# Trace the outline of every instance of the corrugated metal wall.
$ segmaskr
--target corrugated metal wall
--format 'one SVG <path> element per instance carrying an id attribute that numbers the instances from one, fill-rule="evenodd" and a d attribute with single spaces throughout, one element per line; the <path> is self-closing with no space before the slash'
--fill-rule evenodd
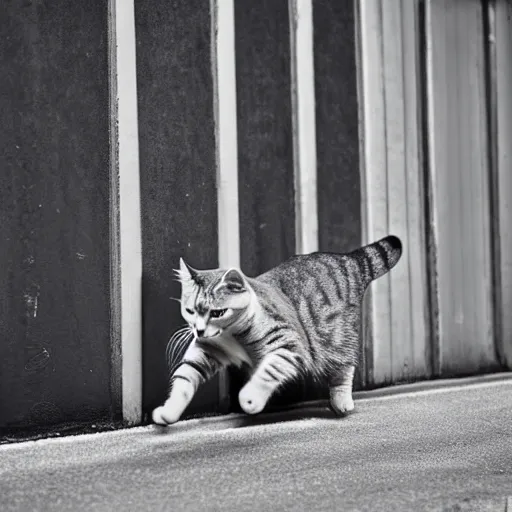
<path id="1" fill-rule="evenodd" d="M 425 378 L 490 371 L 512 365 L 511 239 L 508 227 L 512 194 L 510 141 L 512 118 L 510 94 L 512 44 L 511 1 L 373 0 L 348 2 L 296 0 L 230 2 L 225 0 L 111 2 L 108 10 L 98 4 L 76 11 L 74 19 L 86 20 L 77 28 L 72 24 L 68 9 L 58 2 L 45 12 L 13 1 L 2 4 L 1 30 L 5 37 L 7 70 L 0 78 L 5 116 L 1 207 L 3 211 L 0 283 L 7 292 L 2 295 L 0 398 L 0 425 L 56 422 L 99 415 L 111 418 L 122 409 L 125 419 L 136 422 L 164 399 L 167 387 L 165 348 L 170 335 L 182 322 L 176 300 L 181 290 L 172 277 L 180 256 L 200 269 L 238 263 L 249 276 L 258 274 L 296 252 L 313 250 L 346 251 L 392 232 L 404 240 L 404 257 L 392 273 L 372 285 L 366 301 L 358 388 Z M 223 376 L 201 389 L 188 413 L 234 408 L 242 376 L 232 373 L 229 386 Z M 320 396 L 325 392 L 306 385 L 290 388 L 276 400 L 281 403 Z M 142 327 L 138 315 L 141 253 L 142 257 Z M 126 224 L 128 212 L 138 219 L 140 206 L 142 226 Z M 130 51 L 122 52 L 126 44 L 136 46 L 136 64 Z M 139 380 L 141 350 L 143 375 L 142 405 Z M 140 172 L 141 200 L 135 192 Z M 138 104 L 138 118 L 130 109 Z"/>
<path id="2" fill-rule="evenodd" d="M 373 239 L 391 230 L 405 241 L 403 260 L 390 275 L 374 284 L 368 298 L 368 323 L 366 340 L 370 358 L 368 384 L 377 385 L 424 377 L 465 375 L 501 369 L 512 344 L 510 333 L 501 324 L 508 317 L 502 299 L 510 306 L 508 260 L 501 241 L 506 240 L 510 165 L 503 139 L 510 133 L 508 101 L 503 91 L 509 77 L 504 55 L 510 55 L 510 18 L 506 16 L 511 2 L 469 2 L 385 0 L 360 3 L 362 85 L 360 98 L 362 111 L 365 191 L 366 239 Z"/>
<path id="3" fill-rule="evenodd" d="M 419 379 L 489 371 L 499 369 L 500 337 L 495 336 L 496 323 L 501 317 L 494 299 L 506 280 L 496 281 L 493 271 L 495 226 L 491 224 L 492 204 L 497 198 L 491 197 L 492 160 L 489 148 L 491 70 L 486 39 L 490 27 L 487 13 L 488 5 L 476 0 L 466 3 L 394 0 L 341 3 L 325 0 L 312 3 L 316 117 L 316 170 L 311 170 L 317 190 L 318 249 L 343 251 L 394 232 L 402 238 L 405 247 L 403 259 L 392 273 L 373 284 L 366 302 L 366 318 L 359 388 Z M 240 224 L 241 268 L 250 275 L 257 275 L 299 250 L 301 191 L 293 187 L 299 155 L 294 151 L 294 92 L 299 82 L 293 44 L 300 2 L 235 3 L 234 13 L 238 136 L 238 192 Z M 308 383 L 285 391 L 277 403 L 321 396 L 326 390 L 313 390 Z M 235 399 L 241 376 L 233 375 L 231 392 Z M 501 343 L 501 353 L 509 345 Z"/>
<path id="4" fill-rule="evenodd" d="M 493 319 L 493 288 L 491 238 L 490 152 L 488 130 L 488 100 L 485 56 L 486 32 L 483 4 L 478 0 L 457 3 L 440 0 L 431 0 L 426 4 L 427 75 L 428 109 L 429 168 L 432 234 L 436 250 L 436 275 L 433 292 L 438 312 L 434 320 L 437 333 L 437 362 L 440 374 L 458 374 L 490 369 L 497 366 L 496 334 Z"/>
<path id="5" fill-rule="evenodd" d="M 392 233 L 400 237 L 404 246 L 403 256 L 392 272 L 373 283 L 366 298 L 367 317 L 364 342 L 367 355 L 367 385 L 372 386 L 430 376 L 432 372 L 429 320 L 428 287 L 426 257 L 425 214 L 426 210 L 422 139 L 424 135 L 422 126 L 420 31 L 418 2 L 396 0 L 386 1 L 359 2 L 358 25 L 360 29 L 360 86 L 362 173 L 364 185 L 361 198 L 364 215 L 364 240 L 370 242 Z"/>

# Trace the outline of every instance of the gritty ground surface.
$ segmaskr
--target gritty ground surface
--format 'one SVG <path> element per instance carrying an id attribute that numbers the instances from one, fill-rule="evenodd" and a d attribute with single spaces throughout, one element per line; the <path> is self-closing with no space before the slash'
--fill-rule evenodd
<path id="1" fill-rule="evenodd" d="M 224 419 L 194 420 L 166 428 L 148 427 L 98 434 L 0 446 L 0 511 L 114 511 L 118 510 L 259 511 L 283 510 L 404 511 L 428 510 L 451 511 L 506 511 L 507 498 L 512 496 L 512 379 L 454 389 L 356 400 L 357 412 L 344 419 L 335 419 L 329 411 L 320 407 L 306 410 L 248 418 L 237 416 Z M 512 498 L 507 509 L 512 512 Z"/>

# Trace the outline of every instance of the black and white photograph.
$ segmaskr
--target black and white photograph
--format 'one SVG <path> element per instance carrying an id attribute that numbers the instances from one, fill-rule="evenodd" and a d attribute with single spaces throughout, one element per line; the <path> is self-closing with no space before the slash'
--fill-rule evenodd
<path id="1" fill-rule="evenodd" d="M 274 512 L 512 512 L 512 0 L 0 0 L 0 512 Z"/>

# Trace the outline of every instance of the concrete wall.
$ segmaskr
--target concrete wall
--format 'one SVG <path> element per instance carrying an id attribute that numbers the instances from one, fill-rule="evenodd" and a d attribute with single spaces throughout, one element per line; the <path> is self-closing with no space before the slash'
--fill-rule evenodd
<path id="1" fill-rule="evenodd" d="M 0 126 L 0 340 L 0 426 L 47 424 L 111 416 L 110 367 L 111 354 L 110 337 L 109 136 L 107 10 L 105 2 L 27 2 L 7 0 L 0 5 L 0 36 L 2 40 L 2 72 L 0 76 L 0 108 L 2 119 Z"/>

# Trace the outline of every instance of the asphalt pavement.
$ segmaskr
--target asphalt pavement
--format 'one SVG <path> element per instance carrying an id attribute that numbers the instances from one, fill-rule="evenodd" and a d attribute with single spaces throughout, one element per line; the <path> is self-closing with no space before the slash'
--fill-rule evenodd
<path id="1" fill-rule="evenodd" d="M 251 418 L 240 415 L 184 421 L 169 427 L 142 427 L 112 432 L 27 442 L 0 446 L 0 511 L 232 511 L 431 511 L 512 511 L 512 378 L 509 373 L 495 380 L 479 380 L 476 384 L 460 385 L 455 381 L 447 387 L 396 394 L 361 394 L 356 396 L 356 412 L 339 420 L 323 405 L 282 413 L 264 414 Z"/>

